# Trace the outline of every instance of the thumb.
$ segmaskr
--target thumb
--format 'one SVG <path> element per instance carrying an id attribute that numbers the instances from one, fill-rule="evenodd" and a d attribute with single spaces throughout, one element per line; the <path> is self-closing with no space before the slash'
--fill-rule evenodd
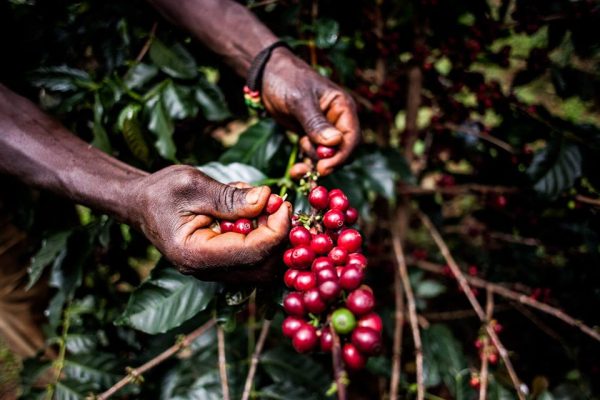
<path id="1" fill-rule="evenodd" d="M 337 146 L 342 140 L 342 132 L 335 128 L 326 118 L 323 112 L 315 102 L 308 101 L 300 105 L 296 112 L 296 117 L 313 143 L 328 146 Z"/>
<path id="2" fill-rule="evenodd" d="M 220 219 L 233 220 L 240 218 L 253 218 L 259 215 L 265 207 L 271 192 L 269 186 L 262 186 L 246 188 L 241 188 L 231 185 L 222 184 L 214 180 L 208 191 L 207 208 L 203 213 Z"/>

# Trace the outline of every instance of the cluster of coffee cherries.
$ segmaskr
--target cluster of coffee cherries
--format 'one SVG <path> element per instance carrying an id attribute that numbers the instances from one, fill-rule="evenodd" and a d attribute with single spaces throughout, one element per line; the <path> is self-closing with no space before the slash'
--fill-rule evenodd
<path id="1" fill-rule="evenodd" d="M 284 199 L 276 194 L 271 194 L 263 212 L 258 218 L 257 220 L 253 220 L 245 218 L 240 218 L 234 221 L 221 220 L 218 222 L 221 233 L 233 232 L 247 235 L 258 226 L 260 219 L 276 212 L 283 203 Z"/>
<path id="2" fill-rule="evenodd" d="M 496 347 L 491 343 L 487 346 L 485 346 L 485 338 L 488 336 L 484 333 L 483 333 L 475 340 L 474 345 L 478 351 L 481 359 L 487 358 L 488 362 L 493 365 L 497 364 L 499 357 L 498 351 Z M 496 334 L 499 334 L 503 330 L 503 326 L 495 320 L 491 320 L 490 325 Z"/>
<path id="3" fill-rule="evenodd" d="M 362 235 L 355 229 L 351 228 L 358 220 L 358 211 L 350 205 L 347 196 L 339 189 L 328 191 L 324 186 L 317 186 L 310 191 L 308 199 L 312 209 L 310 214 L 295 215 L 294 225 L 289 234 L 291 248 L 285 251 L 283 259 L 287 269 L 284 276 L 284 283 L 291 291 L 284 297 L 283 304 L 287 316 L 282 325 L 283 334 L 292 339 L 292 345 L 300 354 L 319 349 L 324 352 L 330 352 L 333 345 L 333 331 L 339 337 L 344 363 L 353 371 L 364 367 L 369 356 L 379 353 L 381 345 L 382 320 L 373 310 L 375 303 L 372 289 L 362 283 L 368 259 L 361 253 Z"/>

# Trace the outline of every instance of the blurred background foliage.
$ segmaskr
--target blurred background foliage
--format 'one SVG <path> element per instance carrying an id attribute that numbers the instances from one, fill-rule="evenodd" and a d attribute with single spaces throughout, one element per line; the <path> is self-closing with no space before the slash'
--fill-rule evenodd
<path id="1" fill-rule="evenodd" d="M 385 317 L 385 348 L 382 356 L 371 359 L 365 372 L 351 376 L 352 398 L 386 398 L 394 327 L 394 256 L 390 245 L 391 212 L 409 200 L 427 213 L 437 225 L 465 273 L 507 285 L 521 293 L 561 309 L 592 326 L 600 324 L 600 247 L 599 236 L 600 182 L 599 45 L 600 5 L 593 0 L 384 0 L 355 2 L 267 0 L 244 3 L 278 35 L 287 40 L 301 58 L 350 92 L 358 104 L 364 143 L 345 167 L 321 181 L 327 186 L 343 188 L 362 214 L 370 263 L 368 280 L 376 292 L 379 312 Z M 152 172 L 171 163 L 193 164 L 222 182 L 237 180 L 292 185 L 282 177 L 293 145 L 283 129 L 270 120 L 249 116 L 243 106 L 242 80 L 184 32 L 167 23 L 144 1 L 7 0 L 0 3 L 1 82 L 36 102 L 84 140 L 126 162 Z M 7 204 L 14 221 L 32 237 L 30 281 L 46 278 L 54 291 L 47 310 L 47 343 L 60 357 L 53 363 L 41 357 L 18 363 L 2 348 L 3 379 L 18 379 L 23 398 L 77 399 L 106 389 L 125 373 L 125 367 L 141 365 L 213 315 L 227 330 L 228 373 L 233 397 L 239 397 L 262 315 L 282 319 L 276 304 L 282 293 L 279 284 L 257 291 L 198 281 L 171 270 L 140 234 L 88 208 L 72 205 L 47 193 L 34 192 L 3 176 L 4 187 L 13 187 Z M 495 316 L 504 328 L 500 335 L 532 399 L 598 399 L 600 377 L 599 344 L 573 327 L 505 299 L 497 298 Z M 475 344 L 480 327 L 453 278 L 410 269 L 419 312 L 428 324 L 422 330 L 428 398 L 474 399 L 477 393 L 467 384 L 481 364 Z M 186 352 L 147 373 L 142 382 L 118 393 L 125 398 L 221 399 L 214 331 L 201 336 Z M 254 398 L 293 399 L 326 398 L 332 379 L 328 355 L 298 356 L 276 328 L 269 336 L 255 382 Z M 413 221 L 404 243 L 411 265 L 423 260 L 445 264 L 425 230 Z M 416 389 L 411 338 L 405 333 L 401 389 L 410 398 Z M 503 366 L 491 366 L 490 399 L 516 398 Z M 189 307 L 176 313 L 182 301 Z"/>

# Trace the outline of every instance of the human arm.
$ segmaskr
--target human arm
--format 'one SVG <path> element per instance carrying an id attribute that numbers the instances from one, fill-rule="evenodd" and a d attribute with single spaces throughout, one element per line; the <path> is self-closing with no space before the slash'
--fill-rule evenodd
<path id="1" fill-rule="evenodd" d="M 304 152 L 316 160 L 315 149 L 316 145 L 337 146 L 337 152 L 334 157 L 318 161 L 317 170 L 324 175 L 329 174 L 348 158 L 360 139 L 360 130 L 354 102 L 350 96 L 330 81 L 318 74 L 304 62 L 292 54 L 287 48 L 280 48 L 275 49 L 264 71 L 261 95 L 267 111 L 280 122 L 292 128 L 300 128 L 308 134 L 301 139 L 301 146 Z M 171 20 L 191 32 L 210 49 L 223 57 L 226 62 L 241 76 L 246 78 L 252 61 L 261 50 L 278 40 L 276 36 L 255 17 L 251 12 L 241 5 L 231 0 L 148 0 Z"/>
<path id="2" fill-rule="evenodd" d="M 239 281 L 254 276 L 256 271 L 245 267 L 256 265 L 285 238 L 289 225 L 289 203 L 268 218 L 267 223 L 246 236 L 235 233 L 218 234 L 209 228 L 214 218 L 235 219 L 240 217 L 253 218 L 261 213 L 270 194 L 269 187 L 242 189 L 216 182 L 193 167 L 185 166 L 172 166 L 151 174 L 129 166 L 102 152 L 73 135 L 58 122 L 45 114 L 32 103 L 0 84 L 0 173 L 12 175 L 30 185 L 56 193 L 79 203 L 109 214 L 143 232 L 162 253 L 182 271 L 203 278 L 236 280 L 232 277 L 219 272 L 222 268 L 237 265 Z"/>

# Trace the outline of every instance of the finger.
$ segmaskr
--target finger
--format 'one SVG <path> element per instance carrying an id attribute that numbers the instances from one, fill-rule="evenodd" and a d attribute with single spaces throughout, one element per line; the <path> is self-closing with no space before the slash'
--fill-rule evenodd
<path id="1" fill-rule="evenodd" d="M 248 183 L 239 181 L 236 181 L 228 183 L 228 185 L 233 186 L 237 188 L 244 189 L 253 188 L 254 186 Z"/>
<path id="2" fill-rule="evenodd" d="M 301 162 L 296 164 L 290 169 L 290 175 L 291 179 L 296 180 L 298 180 L 305 176 L 311 169 L 312 167 L 306 163 L 305 162 Z"/>
<path id="3" fill-rule="evenodd" d="M 304 154 L 312 159 L 316 159 L 317 157 L 316 151 L 314 146 L 311 140 L 308 136 L 302 136 L 299 141 L 299 144 L 300 148 Z"/>
<path id="4" fill-rule="evenodd" d="M 313 101 L 306 101 L 301 103 L 295 112 L 296 116 L 302 127 L 314 144 L 319 144 L 327 146 L 336 146 L 341 142 L 343 134 L 335 126 L 331 124 L 325 116 L 324 113 L 319 104 Z"/>

